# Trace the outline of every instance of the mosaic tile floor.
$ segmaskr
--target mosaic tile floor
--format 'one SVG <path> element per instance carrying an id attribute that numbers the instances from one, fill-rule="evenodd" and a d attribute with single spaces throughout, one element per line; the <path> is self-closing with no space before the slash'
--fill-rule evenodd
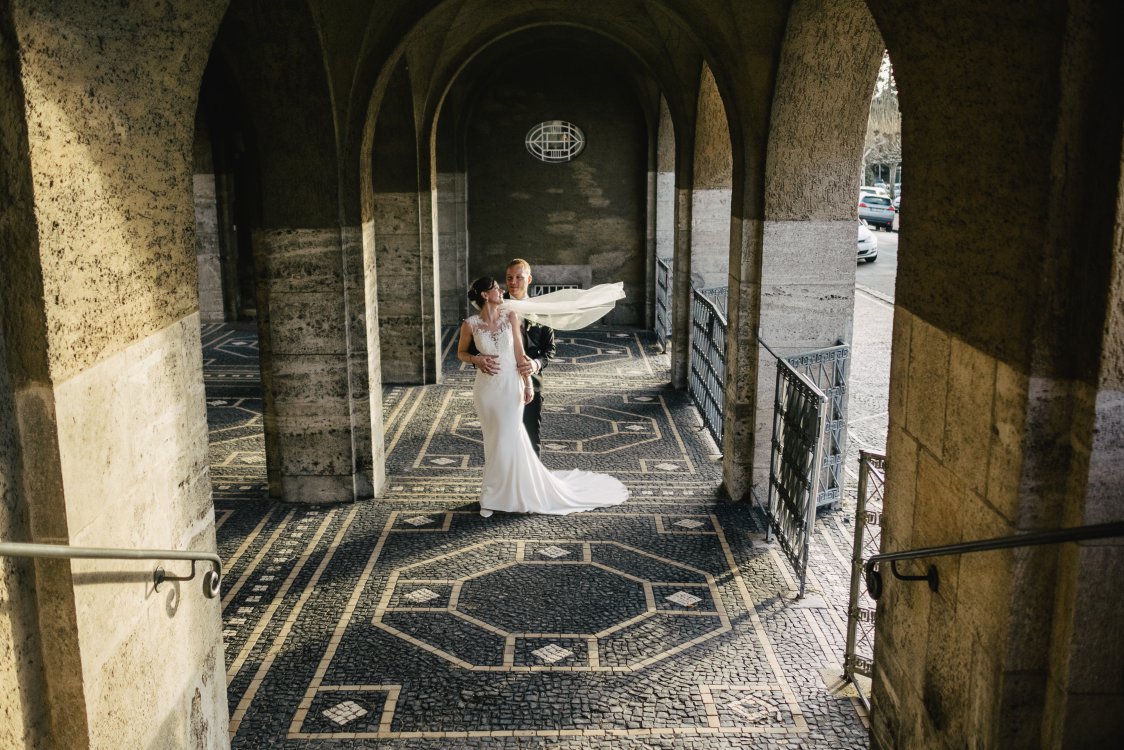
<path id="1" fill-rule="evenodd" d="M 633 496 L 624 506 L 561 517 L 506 515 L 480 518 L 474 500 L 483 455 L 469 391 L 473 374 L 451 356 L 452 331 L 447 336 L 443 385 L 389 388 L 383 393 L 389 486 L 380 500 L 310 509 L 273 502 L 266 498 L 260 391 L 253 331 L 209 325 L 203 331 L 218 537 L 227 572 L 223 590 L 224 627 L 233 748 L 728 748 L 757 747 L 864 748 L 869 746 L 862 705 L 839 686 L 852 528 L 847 510 L 820 512 L 805 599 L 795 600 L 796 583 L 777 545 L 765 544 L 759 510 L 718 500 L 717 451 L 684 393 L 667 388 L 669 362 L 648 334 L 621 330 L 590 331 L 560 340 L 560 360 L 549 368 L 543 459 L 552 468 L 580 467 L 612 472 L 630 487 Z"/>

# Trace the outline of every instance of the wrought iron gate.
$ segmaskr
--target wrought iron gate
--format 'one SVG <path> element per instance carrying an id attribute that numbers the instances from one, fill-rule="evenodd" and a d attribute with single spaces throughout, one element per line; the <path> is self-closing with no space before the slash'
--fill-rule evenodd
<path id="1" fill-rule="evenodd" d="M 727 323 L 724 313 L 707 294 L 708 290 L 692 290 L 691 339 L 690 343 L 691 351 L 688 379 L 689 392 L 703 419 L 705 424 L 721 451 L 722 443 L 726 364 L 726 343 Z"/>
<path id="2" fill-rule="evenodd" d="M 671 289 L 672 291 L 671 261 L 657 258 L 656 263 L 655 319 L 655 332 L 663 351 L 667 352 L 667 343 L 670 339 L 672 318 Z"/>
<path id="3" fill-rule="evenodd" d="M 766 538 L 774 531 L 799 580 L 799 597 L 804 596 L 809 548 L 815 519 L 823 459 L 823 442 L 827 413 L 827 396 L 806 376 L 784 360 L 778 358 L 775 396 L 768 501 Z"/>
<path id="4" fill-rule="evenodd" d="M 846 433 L 846 397 L 850 347 L 841 343 L 833 347 L 818 350 L 787 358 L 787 362 L 794 368 L 807 376 L 826 395 L 828 411 L 825 431 L 822 470 L 823 474 L 816 499 L 816 507 L 828 506 L 839 507 L 843 485 L 843 467 Z"/>
<path id="5" fill-rule="evenodd" d="M 855 537 L 853 551 L 846 648 L 844 658 L 844 676 L 853 683 L 856 675 L 872 676 L 872 664 L 875 635 L 875 621 L 876 603 L 868 594 L 863 573 L 865 560 L 880 551 L 882 506 L 884 494 L 885 456 L 860 450 L 859 489 L 855 517 Z M 866 699 L 860 689 L 859 695 L 865 703 Z"/>

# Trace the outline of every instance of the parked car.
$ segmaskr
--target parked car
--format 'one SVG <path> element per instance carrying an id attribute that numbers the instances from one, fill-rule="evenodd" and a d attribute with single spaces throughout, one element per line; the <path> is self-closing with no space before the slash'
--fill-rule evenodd
<path id="1" fill-rule="evenodd" d="M 896 212 L 900 213 L 900 206 L 901 196 L 899 192 L 892 200 L 892 204 Z"/>
<path id="2" fill-rule="evenodd" d="M 878 240 L 875 235 L 864 221 L 860 220 L 858 222 L 857 245 L 858 249 L 857 254 L 857 262 L 865 261 L 869 263 L 875 262 L 877 258 Z"/>
<path id="3" fill-rule="evenodd" d="M 864 185 L 859 188 L 860 195 L 876 195 L 885 197 L 889 197 L 889 193 L 886 188 L 879 186 L 874 186 Z"/>
<path id="4" fill-rule="evenodd" d="M 860 196 L 858 204 L 858 218 L 866 221 L 869 225 L 885 229 L 887 231 L 892 231 L 896 211 L 888 197 L 883 196 L 866 194 Z"/>

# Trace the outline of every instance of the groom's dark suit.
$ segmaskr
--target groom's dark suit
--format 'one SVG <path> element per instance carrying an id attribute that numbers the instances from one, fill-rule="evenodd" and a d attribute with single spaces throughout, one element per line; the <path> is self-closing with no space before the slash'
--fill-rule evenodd
<path id="1" fill-rule="evenodd" d="M 539 363 L 538 370 L 532 377 L 534 389 L 534 399 L 524 407 L 523 421 L 526 430 L 536 454 L 540 454 L 540 434 L 543 398 L 542 393 L 543 382 L 542 371 L 556 355 L 555 331 L 549 327 L 523 320 L 522 325 L 523 346 L 526 355 Z"/>

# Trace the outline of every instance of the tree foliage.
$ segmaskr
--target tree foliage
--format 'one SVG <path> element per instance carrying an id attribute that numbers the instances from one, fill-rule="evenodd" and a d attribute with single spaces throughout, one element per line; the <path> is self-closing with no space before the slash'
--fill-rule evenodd
<path id="1" fill-rule="evenodd" d="M 894 79 L 892 65 L 888 55 L 884 53 L 882 62 L 871 99 L 870 111 L 864 145 L 864 177 L 868 165 L 879 164 L 886 164 L 892 167 L 901 164 L 901 118 L 899 109 L 896 83 Z"/>

